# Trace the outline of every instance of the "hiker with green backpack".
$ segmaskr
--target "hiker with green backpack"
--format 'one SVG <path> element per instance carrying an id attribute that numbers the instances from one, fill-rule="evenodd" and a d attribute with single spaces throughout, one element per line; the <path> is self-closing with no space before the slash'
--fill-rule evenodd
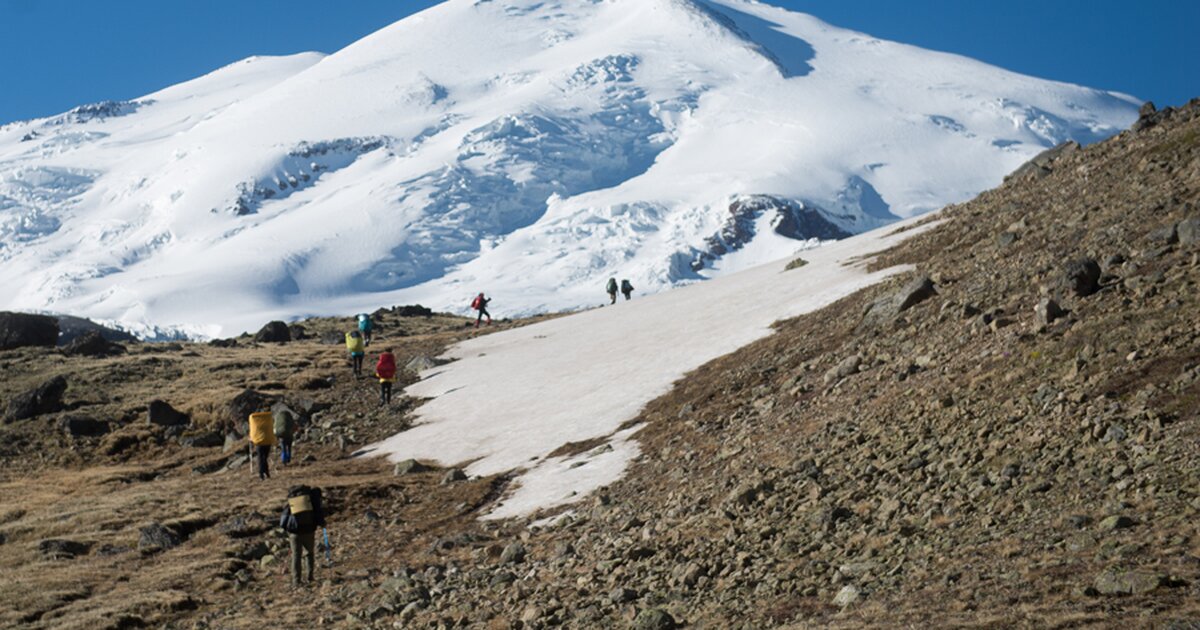
<path id="1" fill-rule="evenodd" d="M 606 287 L 606 290 L 610 298 L 610 305 L 614 304 L 616 303 L 618 287 L 617 280 L 613 277 L 609 277 Z"/>
<path id="2" fill-rule="evenodd" d="M 315 535 L 317 528 L 325 528 L 325 522 L 320 489 L 301 485 L 292 487 L 288 492 L 287 501 L 280 518 L 279 524 L 288 534 L 291 553 L 292 586 L 298 587 L 305 583 L 312 584 L 314 576 L 315 554 Z M 302 581 L 302 556 L 306 553 L 305 561 L 307 579 Z M 329 538 L 326 533 L 326 546 Z"/>
<path id="3" fill-rule="evenodd" d="M 280 446 L 281 464 L 289 464 L 292 459 L 292 450 L 295 434 L 298 428 L 296 414 L 286 407 L 280 406 L 273 411 L 273 431 Z"/>

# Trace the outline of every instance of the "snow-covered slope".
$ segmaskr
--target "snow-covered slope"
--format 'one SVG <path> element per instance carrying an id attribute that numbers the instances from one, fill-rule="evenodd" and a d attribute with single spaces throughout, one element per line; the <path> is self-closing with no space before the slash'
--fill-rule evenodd
<path id="1" fill-rule="evenodd" d="M 843 236 L 969 198 L 1039 151 L 1069 138 L 1087 143 L 1114 133 L 1136 118 L 1134 98 L 1025 77 L 956 56 L 929 52 L 829 26 L 812 17 L 745 0 L 616 0 L 576 2 L 529 0 L 452 0 L 390 26 L 334 54 L 250 59 L 140 99 L 82 107 L 57 117 L 0 126 L 0 308 L 53 310 L 140 325 L 174 326 L 198 334 L 233 334 L 275 318 L 372 309 L 385 304 L 420 302 L 438 309 L 461 310 L 480 289 L 494 295 L 497 315 L 595 305 L 609 276 L 628 277 L 642 293 L 736 271 L 793 249 L 810 237 Z"/>
<path id="2" fill-rule="evenodd" d="M 805 252 L 806 265 L 788 271 L 786 259 L 685 288 L 472 339 L 453 348 L 448 356 L 456 361 L 423 372 L 422 381 L 406 389 L 406 394 L 430 399 L 418 408 L 415 427 L 364 450 L 364 454 L 385 455 L 396 461 L 411 458 L 435 460 L 445 465 L 468 463 L 467 473 L 486 475 L 517 471 L 515 488 L 489 515 L 494 518 L 528 515 L 536 509 L 570 503 L 619 478 L 639 449 L 633 436 L 642 426 L 626 426 L 648 402 L 665 393 L 688 372 L 769 334 L 772 322 L 816 310 L 904 269 L 894 268 L 868 273 L 865 269 L 869 256 L 935 225 L 911 226 L 923 219 L 914 218 L 893 228 L 882 228 Z M 573 455 L 552 454 L 567 443 L 595 443 L 595 447 Z"/>

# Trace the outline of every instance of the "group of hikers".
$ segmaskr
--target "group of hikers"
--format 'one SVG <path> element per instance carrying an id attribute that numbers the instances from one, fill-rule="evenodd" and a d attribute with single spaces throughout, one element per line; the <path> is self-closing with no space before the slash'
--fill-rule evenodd
<path id="1" fill-rule="evenodd" d="M 619 286 L 615 277 L 609 277 L 606 287 L 606 290 L 610 298 L 610 305 L 615 304 L 617 300 L 617 296 L 618 288 L 627 301 L 630 300 L 634 288 L 628 279 L 622 279 Z"/>
<path id="2" fill-rule="evenodd" d="M 302 556 L 306 555 L 307 583 L 313 583 L 315 560 L 315 529 L 326 527 L 320 489 L 299 485 L 289 489 L 287 500 L 280 517 L 279 526 L 288 534 L 291 553 L 291 573 L 293 586 L 300 586 L 305 583 L 302 572 Z M 285 466 L 291 463 L 293 443 L 299 426 L 299 420 L 294 412 L 280 405 L 272 411 L 255 412 L 249 415 L 249 439 L 252 452 L 251 457 L 257 460 L 257 472 L 260 480 L 270 479 L 271 448 L 277 444 L 280 448 L 280 462 Z M 327 530 L 325 536 L 326 553 L 329 554 L 329 540 Z"/>
<path id="3" fill-rule="evenodd" d="M 287 500 L 278 525 L 288 533 L 290 543 L 292 584 L 296 586 L 302 585 L 302 556 L 306 556 L 307 582 L 312 583 L 315 560 L 315 536 L 317 528 L 325 528 L 325 522 L 320 489 L 299 485 L 289 489 Z M 271 447 L 280 446 L 280 463 L 286 466 L 292 462 L 294 441 L 299 425 L 299 418 L 290 409 L 280 406 L 274 410 L 252 413 L 249 419 L 249 432 L 251 457 L 257 459 L 257 472 L 260 480 L 270 479 Z M 357 328 L 345 333 L 345 342 L 354 376 L 362 378 L 367 348 L 371 342 L 374 325 L 370 316 L 364 313 L 357 315 Z M 379 354 L 373 374 L 380 384 L 380 405 L 391 404 L 393 386 L 397 378 L 396 358 L 390 347 Z M 475 325 L 477 329 L 485 319 L 488 326 L 493 322 L 487 307 L 491 300 L 481 292 L 473 298 L 470 306 L 477 314 Z M 609 278 L 606 288 L 611 304 L 616 304 L 618 289 L 628 301 L 634 289 L 629 280 L 625 279 L 618 284 L 616 278 Z M 327 530 L 325 536 L 326 554 L 329 547 Z"/>

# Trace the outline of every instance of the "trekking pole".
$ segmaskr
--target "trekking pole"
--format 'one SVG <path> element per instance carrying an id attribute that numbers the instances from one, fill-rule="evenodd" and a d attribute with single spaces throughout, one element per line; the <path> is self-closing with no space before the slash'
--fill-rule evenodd
<path id="1" fill-rule="evenodd" d="M 323 535 L 325 548 L 325 552 L 328 566 L 332 566 L 331 552 L 329 538 L 327 528 L 323 527 Z"/>

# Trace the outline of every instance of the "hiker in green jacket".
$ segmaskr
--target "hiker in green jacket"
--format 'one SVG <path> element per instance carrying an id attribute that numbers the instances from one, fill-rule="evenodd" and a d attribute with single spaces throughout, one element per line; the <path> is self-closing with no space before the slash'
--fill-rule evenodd
<path id="1" fill-rule="evenodd" d="M 615 277 L 609 277 L 606 287 L 606 290 L 610 298 L 610 305 L 616 303 L 618 288 L 618 284 Z"/>

